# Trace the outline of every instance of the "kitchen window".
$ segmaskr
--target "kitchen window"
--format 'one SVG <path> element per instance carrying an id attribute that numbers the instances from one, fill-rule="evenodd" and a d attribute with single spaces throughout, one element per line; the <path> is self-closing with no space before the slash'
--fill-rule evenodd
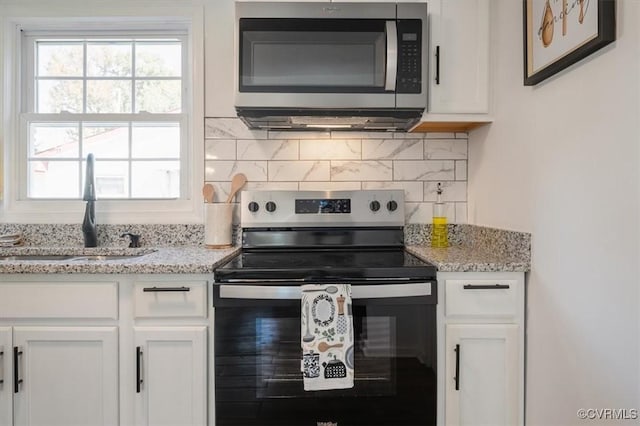
<path id="1" fill-rule="evenodd" d="M 124 31 L 77 34 L 28 32 L 23 35 L 24 57 L 23 62 L 25 81 L 23 92 L 23 112 L 20 123 L 25 160 L 21 191 L 25 199 L 81 199 L 86 155 L 92 152 L 96 158 L 96 185 L 98 199 L 177 199 L 182 197 L 182 184 L 186 170 L 182 155 L 187 138 L 187 93 L 184 77 L 187 73 L 185 34 L 177 32 L 141 32 L 133 35 Z"/>
<path id="2" fill-rule="evenodd" d="M 87 153 L 95 154 L 97 193 L 96 214 L 98 223 L 199 223 L 202 219 L 202 204 L 199 192 L 204 172 L 204 5 L 195 0 L 173 5 L 167 2 L 152 7 L 122 2 L 99 6 L 91 0 L 70 10 L 56 7 L 45 1 L 37 0 L 28 4 L 5 6 L 0 23 L 0 118 L 0 145 L 2 158 L 0 170 L 0 220 L 9 223 L 80 223 L 84 209 L 82 191 Z"/>

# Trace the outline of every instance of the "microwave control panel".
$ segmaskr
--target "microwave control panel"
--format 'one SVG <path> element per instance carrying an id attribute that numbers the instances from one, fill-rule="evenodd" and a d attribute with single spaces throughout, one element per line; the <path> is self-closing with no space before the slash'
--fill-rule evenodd
<path id="1" fill-rule="evenodd" d="M 422 20 L 400 20 L 397 22 L 398 38 L 398 67 L 396 89 L 396 93 L 421 93 L 422 54 L 422 33 Z"/>

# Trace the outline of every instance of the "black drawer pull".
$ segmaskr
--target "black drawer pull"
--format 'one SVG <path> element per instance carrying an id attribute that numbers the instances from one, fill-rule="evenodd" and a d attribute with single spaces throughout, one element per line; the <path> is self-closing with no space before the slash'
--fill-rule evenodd
<path id="1" fill-rule="evenodd" d="M 468 290 L 486 290 L 505 289 L 509 289 L 510 287 L 511 286 L 505 284 L 485 285 L 479 285 L 467 284 L 463 286 L 463 289 Z"/>
<path id="2" fill-rule="evenodd" d="M 13 349 L 14 365 L 14 393 L 19 393 L 19 387 L 23 382 L 23 380 L 19 378 L 19 358 L 23 353 L 16 345 Z"/>
<path id="3" fill-rule="evenodd" d="M 436 85 L 440 85 L 440 46 L 436 46 L 435 59 L 436 57 L 436 72 L 435 79 Z"/>
<path id="4" fill-rule="evenodd" d="M 136 346 L 136 393 L 140 393 L 143 381 L 142 374 L 142 358 L 143 354 L 142 349 L 139 345 L 137 348 Z"/>
<path id="5" fill-rule="evenodd" d="M 190 287 L 157 287 L 153 286 L 155 287 L 147 287 L 143 288 L 143 292 L 188 292 L 190 291 Z"/>
<path id="6" fill-rule="evenodd" d="M 455 369 L 455 375 L 454 379 L 455 383 L 455 390 L 457 391 L 459 390 L 460 374 L 460 345 L 456 343 L 456 346 L 454 350 L 456 354 Z"/>

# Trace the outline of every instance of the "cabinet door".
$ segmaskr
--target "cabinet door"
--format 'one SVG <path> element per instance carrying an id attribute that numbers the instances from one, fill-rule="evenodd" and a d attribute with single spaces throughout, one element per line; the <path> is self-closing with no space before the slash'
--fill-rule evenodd
<path id="1" fill-rule="evenodd" d="M 487 113 L 489 105 L 489 76 L 490 0 L 438 0 L 429 2 L 431 34 L 430 77 L 430 100 L 428 109 L 430 113 Z"/>
<path id="2" fill-rule="evenodd" d="M 193 426 L 206 424 L 207 418 L 206 414 L 207 398 L 206 388 L 207 380 L 206 357 L 206 326 L 197 327 L 134 327 L 136 351 L 136 379 L 135 424 L 139 426 L 146 425 L 158 426 L 169 425 Z"/>
<path id="3" fill-rule="evenodd" d="M 16 359 L 18 376 L 21 381 L 14 395 L 14 425 L 78 426 L 102 425 L 118 425 L 118 354 L 117 331 L 116 327 L 14 327 L 13 343 L 18 352 Z"/>
<path id="4" fill-rule="evenodd" d="M 446 326 L 445 383 L 445 421 L 447 426 L 513 426 L 519 424 L 519 377 L 518 326 L 509 324 L 476 325 L 467 324 L 463 325 L 450 325 Z"/>
<path id="5" fill-rule="evenodd" d="M 13 424 L 12 417 L 12 395 L 13 391 L 12 362 L 12 336 L 10 327 L 0 327 L 0 426 L 10 426 Z"/>

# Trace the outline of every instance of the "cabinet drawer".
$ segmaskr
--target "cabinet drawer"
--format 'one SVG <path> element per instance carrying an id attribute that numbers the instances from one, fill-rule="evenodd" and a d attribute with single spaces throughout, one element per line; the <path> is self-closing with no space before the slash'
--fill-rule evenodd
<path id="1" fill-rule="evenodd" d="M 0 284 L 0 318 L 91 318 L 118 319 L 118 295 L 116 282 L 14 282 Z"/>
<path id="2" fill-rule="evenodd" d="M 136 318 L 153 318 L 176 317 L 206 318 L 206 281 L 157 282 L 139 282 L 135 284 L 134 293 L 134 314 Z"/>
<path id="3" fill-rule="evenodd" d="M 450 316 L 497 317 L 504 318 L 516 316 L 518 311 L 518 289 L 516 280 L 472 280 L 445 280 L 445 315 Z"/>

